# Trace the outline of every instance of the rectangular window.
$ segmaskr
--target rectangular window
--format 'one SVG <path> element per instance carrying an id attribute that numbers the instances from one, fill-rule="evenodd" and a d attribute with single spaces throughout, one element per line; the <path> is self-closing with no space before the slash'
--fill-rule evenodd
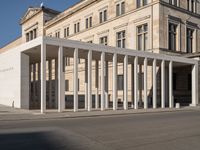
<path id="1" fill-rule="evenodd" d="M 26 42 L 30 41 L 29 40 L 29 33 L 26 33 Z"/>
<path id="2" fill-rule="evenodd" d="M 197 8 L 197 1 L 195 0 L 187 0 L 187 10 L 192 12 L 195 13 Z"/>
<path id="3" fill-rule="evenodd" d="M 187 34 L 186 32 L 187 36 L 187 44 L 186 42 L 187 46 L 187 51 L 186 49 L 187 53 L 192 53 L 193 51 L 193 34 L 194 30 L 189 28 L 187 28 Z"/>
<path id="4" fill-rule="evenodd" d="M 148 48 L 147 44 L 148 46 L 148 24 L 144 24 L 137 27 L 137 49 L 140 50 L 147 50 Z"/>
<path id="5" fill-rule="evenodd" d="M 122 3 L 118 3 L 116 6 L 116 16 L 119 16 L 125 13 L 125 2 L 120 2 Z"/>
<path id="6" fill-rule="evenodd" d="M 99 19 L 100 23 L 104 23 L 103 22 L 107 21 L 107 9 L 104 10 L 99 13 L 99 18 L 100 20 Z"/>
<path id="7" fill-rule="evenodd" d="M 33 31 L 30 31 L 30 40 L 33 40 Z"/>
<path id="8" fill-rule="evenodd" d="M 69 80 L 65 80 L 65 91 L 69 91 Z"/>
<path id="9" fill-rule="evenodd" d="M 124 76 L 122 75 L 118 75 L 117 78 L 117 89 L 119 90 L 123 90 L 124 88 Z"/>
<path id="10" fill-rule="evenodd" d="M 88 43 L 93 43 L 92 39 L 91 41 L 86 42 Z"/>
<path id="11" fill-rule="evenodd" d="M 80 32 L 80 22 L 78 22 L 74 24 L 74 33 L 76 33 Z"/>
<path id="12" fill-rule="evenodd" d="M 121 48 L 125 48 L 126 46 L 126 33 L 124 29 L 123 31 L 117 32 L 116 34 L 117 40 L 116 38 L 116 43 L 117 47 Z"/>
<path id="13" fill-rule="evenodd" d="M 33 37 L 34 39 L 37 38 L 37 29 L 34 29 L 33 32 Z"/>
<path id="14" fill-rule="evenodd" d="M 59 31 L 55 33 L 55 37 L 58 38 L 60 38 L 60 32 Z"/>
<path id="15" fill-rule="evenodd" d="M 106 36 L 102 37 L 100 39 L 100 44 L 104 45 L 108 45 L 108 37 Z"/>
<path id="16" fill-rule="evenodd" d="M 66 66 L 70 66 L 70 57 L 66 57 L 65 61 L 66 59 Z"/>
<path id="17" fill-rule="evenodd" d="M 179 0 L 169 0 L 169 4 L 176 6 L 179 6 L 178 1 Z"/>
<path id="18" fill-rule="evenodd" d="M 64 29 L 64 36 L 65 38 L 69 36 L 69 27 L 68 27 Z"/>
<path id="19" fill-rule="evenodd" d="M 86 18 L 86 29 L 87 29 L 92 27 L 92 17 L 88 17 L 90 18 Z"/>
<path id="20" fill-rule="evenodd" d="M 137 0 L 137 8 L 139 8 L 143 6 L 147 5 L 147 0 Z"/>
<path id="21" fill-rule="evenodd" d="M 172 23 L 169 23 L 169 31 L 168 35 L 169 37 L 168 42 L 169 46 L 168 44 L 169 50 L 173 50 L 176 51 L 176 46 L 177 48 L 176 44 L 177 46 L 177 25 Z"/>

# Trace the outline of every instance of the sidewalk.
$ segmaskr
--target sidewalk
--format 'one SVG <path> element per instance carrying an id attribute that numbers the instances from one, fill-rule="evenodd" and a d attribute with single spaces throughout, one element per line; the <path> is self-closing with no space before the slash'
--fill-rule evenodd
<path id="1" fill-rule="evenodd" d="M 0 105 L 0 121 L 7 121 L 26 120 L 32 120 L 51 119 L 71 118 L 96 117 L 113 116 L 125 115 L 134 114 L 143 114 L 148 113 L 152 114 L 153 113 L 172 112 L 179 111 L 183 111 L 200 110 L 200 106 L 194 107 L 183 107 L 179 109 L 173 108 L 172 109 L 168 108 L 163 109 L 159 108 L 155 109 L 151 109 L 151 108 L 146 110 L 144 109 L 140 109 L 136 110 L 132 109 L 126 110 L 118 110 L 114 111 L 111 109 L 103 111 L 97 110 L 93 110 L 90 112 L 83 110 L 78 111 L 80 112 L 74 112 L 71 110 L 65 111 L 61 113 L 59 113 L 55 110 L 47 110 L 45 114 L 40 114 L 40 111 L 38 110 L 35 111 L 31 110 L 25 110 L 12 108 Z"/>

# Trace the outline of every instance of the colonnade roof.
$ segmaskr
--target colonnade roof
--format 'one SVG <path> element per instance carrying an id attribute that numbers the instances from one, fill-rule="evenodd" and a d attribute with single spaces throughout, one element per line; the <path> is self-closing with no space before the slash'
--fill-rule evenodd
<path id="1" fill-rule="evenodd" d="M 103 52 L 107 53 L 106 54 L 106 60 L 108 61 L 112 61 L 112 57 L 114 53 L 116 53 L 118 57 L 118 62 L 123 62 L 123 59 L 125 55 L 129 55 L 129 63 L 132 63 L 134 59 L 133 58 L 137 56 L 139 58 L 139 62 L 143 63 L 144 58 L 147 58 L 149 63 L 152 63 L 153 59 L 156 59 L 159 64 L 163 59 L 167 62 L 172 61 L 178 65 L 178 66 L 187 65 L 197 65 L 198 61 L 194 59 L 191 59 L 178 56 L 174 56 L 142 51 L 133 50 L 131 49 L 119 48 L 108 46 L 101 45 L 97 44 L 89 43 L 78 41 L 63 39 L 56 38 L 52 37 L 38 37 L 38 38 L 26 43 L 19 46 L 14 49 L 18 49 L 31 57 L 33 61 L 39 61 L 40 59 L 40 49 L 41 45 L 46 45 L 47 55 L 47 59 L 52 59 L 57 58 L 58 54 L 58 49 L 61 45 L 62 46 L 64 51 L 64 56 L 71 57 L 73 57 L 73 53 L 75 48 L 79 49 L 79 58 L 86 59 L 88 51 L 91 50 L 93 54 L 92 58 L 94 59 L 92 60 L 100 60 L 100 54 Z"/>

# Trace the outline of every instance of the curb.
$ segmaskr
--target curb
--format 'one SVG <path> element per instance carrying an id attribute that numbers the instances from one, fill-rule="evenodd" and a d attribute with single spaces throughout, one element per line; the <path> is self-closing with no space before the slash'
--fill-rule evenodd
<path id="1" fill-rule="evenodd" d="M 124 112 L 120 113 L 102 114 L 91 114 L 85 115 L 69 116 L 71 115 L 67 116 L 45 116 L 49 114 L 41 114 L 37 115 L 40 116 L 35 118 L 31 116 L 35 116 L 32 114 L 25 114 L 28 115 L 32 115 L 30 116 L 32 117 L 28 116 L 30 118 L 24 117 L 26 118 L 10 119 L 3 119 L 1 120 L 0 118 L 0 121 L 23 121 L 40 120 L 50 120 L 63 119 L 61 118 L 68 119 L 66 118 L 72 119 L 83 118 L 87 118 L 104 117 L 108 117 L 115 116 L 113 117 L 120 116 L 135 115 L 150 114 L 167 113 L 179 112 L 184 111 L 188 111 L 186 112 L 193 111 L 197 110 L 199 109 L 186 108 L 183 108 L 179 109 L 166 110 L 150 111 L 134 112 L 126 112 L 128 113 Z"/>

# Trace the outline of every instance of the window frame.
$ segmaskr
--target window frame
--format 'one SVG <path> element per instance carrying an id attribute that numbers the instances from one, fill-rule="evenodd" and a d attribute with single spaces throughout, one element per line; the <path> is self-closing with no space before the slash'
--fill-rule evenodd
<path id="1" fill-rule="evenodd" d="M 117 74 L 117 91 L 123 91 L 124 89 L 124 75 L 122 74 Z"/>
<path id="2" fill-rule="evenodd" d="M 148 23 L 144 23 L 136 26 L 136 43 L 137 41 L 136 46 L 137 50 L 142 51 L 147 51 L 149 48 L 149 24 Z M 141 43 L 142 41 L 141 50 L 139 47 L 139 36 L 141 36 L 141 41 L 142 39 Z M 138 31 L 140 26 L 141 28 L 142 26 L 141 30 L 142 28 L 142 31 L 139 33 Z M 143 30 L 145 29 L 144 27 L 147 26 L 147 30 Z M 145 36 L 146 38 L 147 36 L 147 44 L 146 41 Z"/>
<path id="3" fill-rule="evenodd" d="M 105 36 L 101 36 L 99 39 L 99 44 L 101 44 L 107 46 L 108 46 L 108 36 L 106 34 Z M 104 42 L 101 42 L 102 41 Z"/>
<path id="4" fill-rule="evenodd" d="M 80 31 L 80 21 L 79 21 L 75 23 L 74 24 L 74 34 L 81 32 Z"/>
<path id="5" fill-rule="evenodd" d="M 145 6 L 148 5 L 148 0 L 136 0 L 136 8 L 140 8 Z"/>
<path id="6" fill-rule="evenodd" d="M 169 47 L 169 24 L 171 23 L 177 25 L 177 29 L 176 44 L 176 50 L 174 51 L 181 51 L 181 23 L 179 19 L 179 18 L 174 17 L 172 16 L 168 16 L 167 27 L 167 44 L 168 50 L 170 50 Z"/>
<path id="7" fill-rule="evenodd" d="M 117 3 L 116 4 L 116 17 L 120 16 L 124 14 L 125 14 L 126 10 L 126 5 L 125 1 L 121 1 Z"/>
<path id="8" fill-rule="evenodd" d="M 126 48 L 126 30 L 123 30 L 116 32 L 116 47 L 121 48 Z M 120 46 L 118 45 L 119 41 L 121 45 Z M 120 34 L 120 38 L 118 38 L 119 36 L 118 35 Z"/>
<path id="9" fill-rule="evenodd" d="M 180 0 L 169 0 L 169 4 L 174 5 L 172 6 L 180 7 Z M 176 2 L 176 3 L 175 4 L 175 2 Z"/>
<path id="10" fill-rule="evenodd" d="M 92 27 L 93 25 L 93 17 L 91 16 L 89 16 L 85 18 L 85 29 L 88 29 Z"/>
<path id="11" fill-rule="evenodd" d="M 106 22 L 108 19 L 108 7 L 104 8 L 99 10 L 99 22 L 100 24 Z"/>

